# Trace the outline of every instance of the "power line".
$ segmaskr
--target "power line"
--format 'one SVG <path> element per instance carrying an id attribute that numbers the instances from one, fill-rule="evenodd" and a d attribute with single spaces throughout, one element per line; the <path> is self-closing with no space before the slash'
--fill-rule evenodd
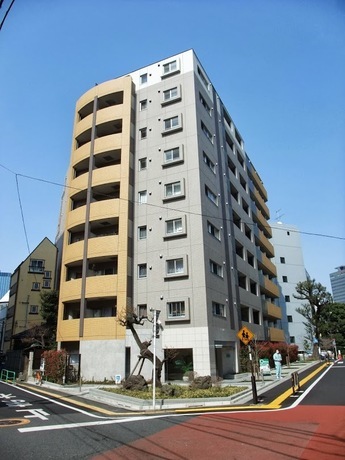
<path id="1" fill-rule="evenodd" d="M 15 0 L 12 0 L 12 1 L 5 14 L 2 21 L 1 20 L 0 27 L 0 32 L 8 15 L 13 5 Z M 1 9 L 3 2 L 3 0 L 1 0 L 0 7 Z"/>
<path id="2" fill-rule="evenodd" d="M 11 173 L 17 177 L 21 177 L 35 181 L 57 186 L 61 187 L 65 189 L 70 189 L 80 191 L 85 190 L 79 188 L 55 182 L 49 180 L 23 174 L 17 173 L 8 168 L 2 164 L 0 164 L 0 168 L 1 167 Z M 308 232 L 289 228 L 289 232 L 302 234 L 305 235 L 333 239 L 345 241 L 345 237 L 312 232 Z M 189 211 L 184 211 L 186 214 L 200 216 L 207 218 L 214 219 L 223 220 L 223 218 L 195 212 Z M 149 203 L 145 203 L 145 205 L 164 210 L 168 209 L 164 206 Z M 257 225 L 256 223 L 248 222 L 241 219 L 241 222 L 249 226 L 253 226 Z M 170 206 L 169 210 L 179 212 L 182 210 L 179 208 L 171 208 Z M 107 197 L 112 197 L 111 195 L 104 193 L 100 193 L 98 194 Z M 286 231 L 285 228 L 273 227 L 278 230 Z M 233 219 L 224 219 L 228 222 L 234 223 Z M 138 204 L 138 202 L 134 200 L 125 200 L 130 201 Z M 269 224 L 265 227 L 270 228 L 272 227 Z M 124 200 L 124 198 L 120 198 L 118 199 Z"/>

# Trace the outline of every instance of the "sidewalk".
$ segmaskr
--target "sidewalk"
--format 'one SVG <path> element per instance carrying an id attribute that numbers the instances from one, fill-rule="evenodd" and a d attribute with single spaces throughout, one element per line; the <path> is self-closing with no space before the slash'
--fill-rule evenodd
<path id="1" fill-rule="evenodd" d="M 71 396 L 80 397 L 89 400 L 132 411 L 151 411 L 153 407 L 153 400 L 142 400 L 112 393 L 102 390 L 105 385 L 100 384 L 96 385 L 69 386 L 65 385 L 60 385 L 43 381 L 43 386 L 37 386 L 34 381 L 34 378 L 30 378 L 27 382 L 21 384 L 24 386 L 28 386 L 38 389 L 61 392 Z M 155 409 L 161 410 L 180 409 L 204 407 L 219 407 L 233 405 L 249 404 L 253 399 L 251 377 L 250 373 L 236 374 L 233 379 L 226 379 L 221 382 L 221 386 L 239 386 L 247 388 L 239 393 L 230 397 L 224 398 L 205 398 L 183 399 L 156 399 L 155 404 Z M 292 373 L 307 369 L 315 365 L 318 361 L 308 362 L 299 361 L 290 365 L 290 367 L 282 366 L 282 380 L 277 380 L 275 376 L 275 370 L 271 369 L 271 375 L 266 375 L 255 381 L 258 397 L 269 389 L 274 387 L 285 381 L 290 380 Z"/>

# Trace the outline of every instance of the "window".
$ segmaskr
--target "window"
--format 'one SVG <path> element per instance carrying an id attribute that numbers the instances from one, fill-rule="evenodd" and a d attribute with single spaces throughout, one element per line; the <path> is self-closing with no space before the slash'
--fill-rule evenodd
<path id="1" fill-rule="evenodd" d="M 256 324 L 260 324 L 260 312 L 256 310 L 253 310 L 253 323 Z"/>
<path id="2" fill-rule="evenodd" d="M 147 203 L 147 192 L 146 190 L 144 191 L 140 191 L 138 194 L 138 198 L 139 204 L 143 204 Z"/>
<path id="3" fill-rule="evenodd" d="M 137 313 L 139 317 L 144 318 L 142 317 L 147 317 L 147 305 L 145 304 L 140 304 L 138 305 L 137 306 Z"/>
<path id="4" fill-rule="evenodd" d="M 181 181 L 177 181 L 169 184 L 166 184 L 164 190 L 164 194 L 165 198 L 172 198 L 178 196 L 179 196 L 182 194 L 182 190 Z"/>
<path id="5" fill-rule="evenodd" d="M 241 321 L 249 322 L 249 308 L 244 306 L 241 306 Z"/>
<path id="6" fill-rule="evenodd" d="M 139 103 L 140 111 L 146 110 L 148 106 L 148 102 L 146 98 L 145 100 L 140 101 Z"/>
<path id="7" fill-rule="evenodd" d="M 208 186 L 205 185 L 205 193 L 208 198 L 216 205 L 218 206 L 218 199 L 217 195 L 212 192 L 208 187 Z"/>
<path id="8" fill-rule="evenodd" d="M 163 134 L 165 133 L 174 131 L 182 129 L 182 127 L 180 122 L 180 118 L 177 114 L 177 116 L 171 117 L 167 119 L 164 120 L 164 129 Z"/>
<path id="9" fill-rule="evenodd" d="M 250 281 L 250 292 L 255 295 L 257 295 L 257 283 L 251 280 Z"/>
<path id="10" fill-rule="evenodd" d="M 44 278 L 49 279 L 53 278 L 52 277 L 52 272 L 50 271 L 44 271 Z"/>
<path id="11" fill-rule="evenodd" d="M 175 259 L 167 260 L 166 263 L 167 275 L 173 275 L 180 274 L 184 274 L 184 262 L 183 258 L 179 258 Z"/>
<path id="12" fill-rule="evenodd" d="M 180 100 L 181 100 L 181 94 L 180 87 L 176 86 L 176 87 L 171 88 L 163 91 L 163 96 L 162 105 L 168 104 L 170 102 L 176 102 Z"/>
<path id="13" fill-rule="evenodd" d="M 43 273 L 44 271 L 44 266 L 45 262 L 44 260 L 36 259 L 31 259 L 30 261 L 29 268 L 29 272 L 34 273 Z"/>
<path id="14" fill-rule="evenodd" d="M 211 273 L 212 273 L 220 277 L 223 277 L 223 267 L 215 262 L 211 260 L 210 261 L 210 269 Z"/>
<path id="15" fill-rule="evenodd" d="M 31 290 L 36 290 L 34 291 L 40 290 L 40 283 L 38 282 L 34 282 L 33 281 Z"/>
<path id="16" fill-rule="evenodd" d="M 208 82 L 205 76 L 201 70 L 199 66 L 197 68 L 198 74 L 201 80 L 205 86 L 207 89 L 208 87 Z"/>
<path id="17" fill-rule="evenodd" d="M 146 157 L 144 158 L 139 159 L 139 169 L 140 171 L 143 170 L 147 169 L 147 159 Z"/>
<path id="18" fill-rule="evenodd" d="M 175 148 L 171 148 L 164 151 L 164 163 L 170 163 L 178 161 L 183 159 L 182 156 L 182 149 L 179 147 L 173 147 Z"/>
<path id="19" fill-rule="evenodd" d="M 146 278 L 147 276 L 147 264 L 145 263 L 143 264 L 139 264 L 138 267 L 138 278 Z"/>
<path id="20" fill-rule="evenodd" d="M 293 318 L 292 315 L 287 315 L 287 319 L 289 323 L 292 323 L 293 322 Z"/>
<path id="21" fill-rule="evenodd" d="M 285 302 L 290 302 L 290 296 L 289 295 L 285 295 Z"/>
<path id="22" fill-rule="evenodd" d="M 186 314 L 185 301 L 175 301 L 173 302 L 169 302 L 167 303 L 167 307 L 168 319 L 173 318 L 185 318 Z"/>
<path id="23" fill-rule="evenodd" d="M 288 282 L 288 277 L 286 276 L 282 276 L 282 281 L 284 282 Z"/>
<path id="24" fill-rule="evenodd" d="M 220 230 L 214 226 L 211 222 L 207 221 L 207 227 L 208 233 L 217 239 L 220 240 Z"/>
<path id="25" fill-rule="evenodd" d="M 211 110 L 209 106 L 204 98 L 200 92 L 199 95 L 200 101 L 203 106 L 209 115 L 211 116 Z"/>
<path id="26" fill-rule="evenodd" d="M 204 162 L 209 168 L 214 174 L 215 172 L 215 165 L 210 159 L 204 151 L 203 154 L 203 160 Z"/>
<path id="27" fill-rule="evenodd" d="M 165 76 L 169 74 L 177 72 L 179 70 L 178 68 L 178 64 L 176 60 L 163 64 L 163 76 Z"/>
<path id="28" fill-rule="evenodd" d="M 138 229 L 138 239 L 146 239 L 147 237 L 147 226 L 145 225 L 143 226 L 139 226 Z"/>
<path id="29" fill-rule="evenodd" d="M 46 288 L 50 289 L 51 287 L 51 280 L 45 279 L 43 279 L 42 287 L 48 289 Z"/>
<path id="30" fill-rule="evenodd" d="M 147 128 L 145 127 L 143 128 L 142 128 L 139 130 L 140 134 L 140 139 L 146 139 L 147 137 Z"/>
<path id="31" fill-rule="evenodd" d="M 37 305 L 30 305 L 29 308 L 29 314 L 38 314 L 39 312 L 39 306 Z"/>
<path id="32" fill-rule="evenodd" d="M 280 257 L 280 262 L 281 264 L 285 264 L 285 257 Z"/>
<path id="33" fill-rule="evenodd" d="M 140 84 L 144 84 L 147 83 L 148 77 L 147 73 L 140 75 Z"/>
<path id="34" fill-rule="evenodd" d="M 213 142 L 213 137 L 212 135 L 203 122 L 201 120 L 201 125 L 202 131 L 203 131 L 205 135 L 212 144 Z"/>
<path id="35" fill-rule="evenodd" d="M 166 221 L 166 234 L 169 235 L 179 234 L 182 233 L 183 229 L 182 218 L 177 218 L 175 219 L 174 219 Z"/>
<path id="36" fill-rule="evenodd" d="M 295 336 L 290 336 L 290 343 L 293 344 L 295 343 Z"/>
<path id="37" fill-rule="evenodd" d="M 218 316 L 225 317 L 225 307 L 224 305 L 217 302 L 212 302 L 212 307 L 213 315 Z"/>

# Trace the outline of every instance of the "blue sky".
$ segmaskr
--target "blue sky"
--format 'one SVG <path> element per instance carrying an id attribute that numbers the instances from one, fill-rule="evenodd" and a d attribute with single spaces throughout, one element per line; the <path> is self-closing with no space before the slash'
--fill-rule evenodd
<path id="1" fill-rule="evenodd" d="M 284 223 L 295 225 L 301 230 L 305 265 L 311 276 L 330 289 L 329 274 L 345 260 L 345 0 L 177 0 L 16 0 L 0 33 L 0 92 L 0 178 L 1 182 L 0 271 L 11 273 L 46 236 L 54 242 L 59 215 L 61 194 L 70 155 L 75 101 L 93 85 L 122 75 L 156 61 L 190 48 L 194 49 L 245 141 L 246 151 L 260 174 L 268 192 L 272 222 L 280 214 Z M 5 0 L 0 12 L 2 18 L 11 0 Z"/>

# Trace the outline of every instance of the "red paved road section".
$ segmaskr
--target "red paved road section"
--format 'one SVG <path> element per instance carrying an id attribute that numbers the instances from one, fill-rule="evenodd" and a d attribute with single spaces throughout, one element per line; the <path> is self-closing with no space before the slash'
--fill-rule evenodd
<path id="1" fill-rule="evenodd" d="M 137 441 L 129 445 L 106 452 L 102 455 L 97 456 L 92 460 L 154 460 L 158 459 L 175 460 L 194 460 L 198 459 L 217 460 L 247 460 L 251 458 L 258 460 L 285 460 L 289 459 L 308 460 L 345 460 L 345 407 L 327 406 L 299 406 L 294 409 L 251 413 L 209 414 L 202 415 L 146 438 Z"/>

